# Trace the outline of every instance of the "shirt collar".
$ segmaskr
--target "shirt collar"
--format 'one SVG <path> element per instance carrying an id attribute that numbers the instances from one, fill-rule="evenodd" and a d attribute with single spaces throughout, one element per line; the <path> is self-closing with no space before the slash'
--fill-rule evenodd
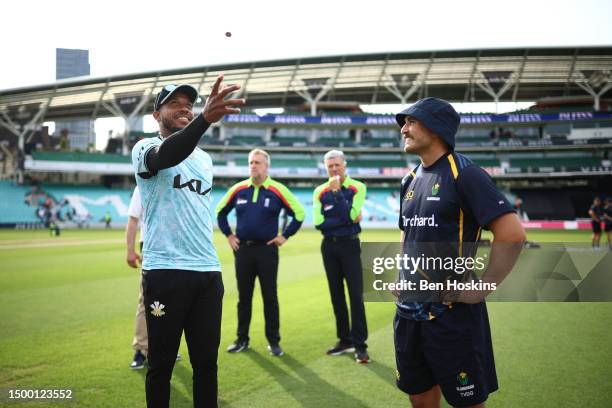
<path id="1" fill-rule="evenodd" d="M 434 162 L 428 166 L 427 167 L 422 164 L 422 161 L 420 167 L 428 171 L 432 169 L 436 166 L 440 165 L 440 163 L 444 162 L 444 161 L 450 153 L 451 152 L 446 152 L 441 156 Z"/>
<path id="2" fill-rule="evenodd" d="M 345 174 L 345 178 L 343 182 L 342 186 L 346 188 L 349 186 L 351 179 L 349 175 L 347 174 Z"/>
<path id="3" fill-rule="evenodd" d="M 266 179 L 264 181 L 261 186 L 267 189 L 270 185 L 272 181 L 272 180 L 269 175 L 268 175 Z M 250 178 L 249 177 L 247 186 L 249 187 L 253 186 L 252 178 Z"/>
<path id="4" fill-rule="evenodd" d="M 349 188 L 347 187 L 350 185 L 350 181 L 352 180 L 348 174 L 345 174 L 345 178 L 343 182 L 341 187 Z M 328 178 L 327 184 L 329 185 L 329 180 Z"/>

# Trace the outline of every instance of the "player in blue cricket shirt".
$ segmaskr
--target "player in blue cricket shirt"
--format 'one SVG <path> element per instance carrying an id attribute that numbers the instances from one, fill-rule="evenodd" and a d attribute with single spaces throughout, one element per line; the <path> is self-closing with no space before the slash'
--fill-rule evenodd
<path id="1" fill-rule="evenodd" d="M 483 227 L 492 231 L 495 243 L 507 243 L 513 251 L 493 248 L 487 271 L 482 279 L 500 282 L 511 270 L 525 235 L 519 220 L 506 198 L 497 189 L 487 173 L 464 156 L 454 151 L 455 137 L 461 118 L 448 102 L 434 98 L 424 98 L 396 116 L 404 142 L 404 151 L 418 155 L 421 160 L 420 165 L 402 180 L 399 222 L 404 248 L 421 243 L 438 243 L 445 248 L 450 245 L 456 249 L 456 258 L 472 251 Z M 397 387 L 409 394 L 413 407 L 439 407 L 441 393 L 452 406 L 483 406 L 488 394 L 498 389 L 488 318 L 484 298 L 490 291 L 447 291 L 435 301 L 416 301 L 398 300 L 394 328 L 397 370 Z"/>
<path id="2" fill-rule="evenodd" d="M 183 330 L 186 337 L 193 374 L 193 404 L 198 407 L 217 407 L 217 359 L 220 336 L 222 301 L 224 291 L 219 262 L 213 242 L 212 164 L 210 156 L 196 146 L 200 138 L 212 123 L 219 121 L 226 114 L 240 112 L 236 107 L 245 103 L 244 99 L 224 99 L 228 95 L 240 88 L 236 85 L 221 87 L 223 76 L 218 76 L 201 114 L 194 115 L 192 110 L 199 92 L 190 85 L 166 85 L 156 97 L 153 115 L 159 125 L 159 136 L 139 141 L 132 150 L 132 160 L 141 197 L 147 234 L 143 249 L 143 288 L 149 343 L 148 357 L 149 365 L 146 377 L 146 398 L 148 407 L 169 407 L 170 381 Z"/>

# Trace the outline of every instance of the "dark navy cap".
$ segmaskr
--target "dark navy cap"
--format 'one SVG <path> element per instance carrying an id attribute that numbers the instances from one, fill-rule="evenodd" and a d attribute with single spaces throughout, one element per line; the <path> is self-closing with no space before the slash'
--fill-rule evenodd
<path id="1" fill-rule="evenodd" d="M 455 145 L 455 138 L 460 122 L 460 117 L 450 103 L 444 100 L 432 97 L 428 97 L 417 101 L 416 103 L 396 115 L 396 120 L 401 129 L 405 123 L 405 118 L 409 116 L 419 121 L 428 129 L 442 138 L 445 143 L 453 150 Z"/>
<path id="2" fill-rule="evenodd" d="M 193 104 L 198 98 L 198 93 L 197 89 L 190 85 L 184 84 L 176 85 L 170 84 L 165 86 L 164 86 L 157 96 L 154 103 L 154 111 L 158 111 L 163 104 L 168 101 L 173 94 L 177 92 L 181 92 L 187 95 Z"/>

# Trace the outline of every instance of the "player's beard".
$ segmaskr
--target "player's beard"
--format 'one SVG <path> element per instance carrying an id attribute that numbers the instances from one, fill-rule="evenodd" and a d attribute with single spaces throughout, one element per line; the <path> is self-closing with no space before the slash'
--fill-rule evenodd
<path id="1" fill-rule="evenodd" d="M 416 154 L 418 155 L 423 148 L 421 144 L 423 139 L 419 139 L 419 143 L 414 137 L 410 136 L 402 139 L 403 143 L 404 143 L 403 148 L 403 149 L 405 153 Z M 407 145 L 406 142 L 408 139 L 409 143 Z"/>
<path id="2" fill-rule="evenodd" d="M 186 125 L 184 126 L 176 125 L 173 120 L 168 118 L 163 117 L 161 118 L 162 126 L 172 134 L 178 131 L 183 129 Z"/>
<path id="3" fill-rule="evenodd" d="M 415 151 L 414 140 L 410 140 L 410 144 L 406 144 L 406 139 L 403 139 L 403 144 L 404 142 L 403 149 L 405 153 L 415 153 Z"/>

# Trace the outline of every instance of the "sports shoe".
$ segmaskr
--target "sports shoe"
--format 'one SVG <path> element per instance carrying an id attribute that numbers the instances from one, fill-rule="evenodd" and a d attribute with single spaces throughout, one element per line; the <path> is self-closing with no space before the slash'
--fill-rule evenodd
<path id="1" fill-rule="evenodd" d="M 144 368 L 145 363 L 146 359 L 145 355 L 139 350 L 134 354 L 133 360 L 130 365 L 131 370 L 138 370 Z"/>
<path id="2" fill-rule="evenodd" d="M 248 348 L 248 342 L 246 341 L 241 340 L 237 340 L 227 348 L 227 352 L 234 353 L 242 352 Z"/>
<path id="3" fill-rule="evenodd" d="M 267 348 L 271 355 L 276 356 L 282 356 L 284 353 L 281 347 L 277 344 L 275 345 L 268 345 L 268 347 Z"/>
<path id="4" fill-rule="evenodd" d="M 331 348 L 327 350 L 326 354 L 335 356 L 340 355 L 346 353 L 354 352 L 355 350 L 353 345 L 351 344 L 344 344 L 341 342 L 337 342 L 336 345 Z"/>
<path id="5" fill-rule="evenodd" d="M 368 364 L 370 361 L 370 359 L 366 349 L 362 348 L 358 348 L 356 351 L 355 356 L 355 361 L 360 364 Z"/>
<path id="6" fill-rule="evenodd" d="M 177 352 L 176 361 L 180 361 L 182 360 L 182 356 L 178 353 Z"/>

